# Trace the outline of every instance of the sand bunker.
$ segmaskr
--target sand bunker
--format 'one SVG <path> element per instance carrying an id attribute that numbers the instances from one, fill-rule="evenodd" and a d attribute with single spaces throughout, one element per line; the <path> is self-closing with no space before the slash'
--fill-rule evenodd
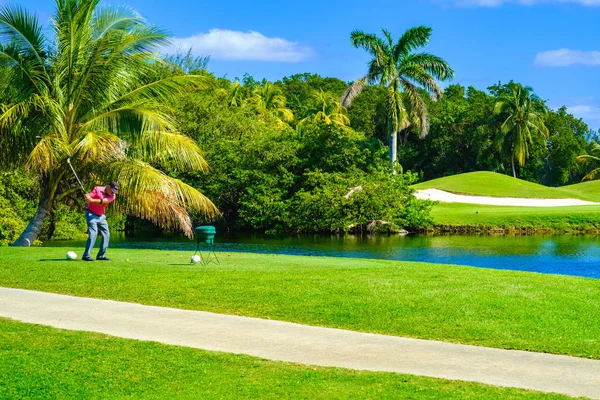
<path id="1" fill-rule="evenodd" d="M 553 207 L 572 206 L 595 205 L 600 205 L 597 203 L 575 199 L 545 199 L 527 198 L 493 197 L 466 195 L 460 195 L 436 189 L 429 189 L 416 191 L 415 196 L 420 199 L 436 201 L 448 203 L 461 203 L 487 205 L 504 206 L 531 207 Z"/>

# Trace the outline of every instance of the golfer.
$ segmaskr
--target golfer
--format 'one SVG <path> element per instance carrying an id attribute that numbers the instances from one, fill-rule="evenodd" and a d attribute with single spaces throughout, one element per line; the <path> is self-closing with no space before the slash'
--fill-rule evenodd
<path id="1" fill-rule="evenodd" d="M 81 260 L 88 261 L 92 261 L 91 252 L 95 244 L 99 229 L 102 236 L 100 250 L 97 255 L 96 260 L 108 261 L 110 259 L 105 256 L 109 243 L 110 235 L 105 213 L 106 208 L 108 204 L 115 200 L 119 188 L 117 182 L 112 181 L 108 186 L 96 186 L 91 192 L 85 195 L 86 201 L 88 203 L 85 214 L 89 233 L 85 251 Z"/>

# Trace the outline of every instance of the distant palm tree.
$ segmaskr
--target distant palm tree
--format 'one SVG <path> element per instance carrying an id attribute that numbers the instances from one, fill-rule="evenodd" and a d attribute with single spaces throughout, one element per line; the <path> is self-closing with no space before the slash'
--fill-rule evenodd
<path id="1" fill-rule="evenodd" d="M 546 112 L 546 108 L 542 100 L 534 94 L 532 88 L 513 83 L 508 85 L 509 92 L 501 95 L 495 105 L 494 114 L 500 116 L 503 120 L 500 130 L 496 138 L 497 143 L 502 144 L 505 153 L 510 154 L 513 177 L 516 178 L 515 159 L 517 160 L 519 167 L 525 165 L 525 161 L 529 154 L 529 150 L 536 136 L 541 139 L 546 139 L 549 134 L 548 128 L 545 126 L 543 117 Z"/>
<path id="2" fill-rule="evenodd" d="M 590 151 L 588 151 L 592 154 L 586 155 L 581 155 L 577 157 L 578 161 L 582 162 L 593 161 L 600 162 L 600 144 L 592 140 Z M 600 179 L 600 168 L 595 168 L 582 179 L 582 181 L 593 180 Z"/>
<path id="3" fill-rule="evenodd" d="M 231 87 L 227 93 L 227 105 L 230 107 L 241 107 L 245 99 L 244 90 L 243 86 L 237 81 L 232 83 Z"/>
<path id="4" fill-rule="evenodd" d="M 354 82 L 343 95 L 341 100 L 344 107 L 350 107 L 353 101 L 362 91 L 367 84 L 379 84 L 384 86 L 388 89 L 387 108 L 387 116 L 389 136 L 390 162 L 394 164 L 397 158 L 397 137 L 399 132 L 405 130 L 412 124 L 418 129 L 421 138 L 428 134 L 429 126 L 429 120 L 426 106 L 419 88 L 424 89 L 436 98 L 444 92 L 435 80 L 445 80 L 453 78 L 454 72 L 442 58 L 426 53 L 414 53 L 415 50 L 424 46 L 428 43 L 432 32 L 431 28 L 422 26 L 408 29 L 395 44 L 391 35 L 387 30 L 383 29 L 384 38 L 357 30 L 351 33 L 351 42 L 356 47 L 363 47 L 372 57 L 369 63 L 367 75 Z"/>
<path id="5" fill-rule="evenodd" d="M 279 87 L 268 82 L 265 82 L 261 85 L 257 85 L 253 92 L 253 96 L 248 100 L 258 113 L 274 118 L 282 127 L 295 119 L 292 111 L 286 107 L 286 99 L 282 91 Z"/>
<path id="6" fill-rule="evenodd" d="M 320 89 L 320 90 L 312 93 L 311 98 L 312 100 L 309 104 L 305 116 L 300 122 L 297 127 L 298 131 L 301 131 L 304 124 L 309 121 L 322 121 L 329 125 L 348 126 L 350 125 L 350 120 L 347 114 L 346 108 L 341 105 L 339 101 L 335 96 Z"/>
<path id="7" fill-rule="evenodd" d="M 168 176 L 151 165 L 161 164 L 181 171 L 206 170 L 207 166 L 196 143 L 191 139 L 178 133 L 167 104 L 177 95 L 203 83 L 203 77 L 180 74 L 161 78 L 156 71 L 162 60 L 153 52 L 167 42 L 167 34 L 149 25 L 137 14 L 126 9 L 98 7 L 98 0 L 57 0 L 56 12 L 52 21 L 53 31 L 51 36 L 45 36 L 37 18 L 18 6 L 0 8 L 0 64 L 3 82 L 14 89 L 15 94 L 0 104 L 0 145 L 2 152 L 0 167 L 12 167 L 25 163 L 39 178 L 40 196 L 37 211 L 15 245 L 28 246 L 39 236 L 44 222 L 53 211 L 56 204 L 77 193 L 78 189 L 66 161 L 69 156 L 87 187 L 117 179 L 122 189 L 115 207 L 117 211 L 147 219 L 166 229 L 180 229 L 191 236 L 193 232 L 188 210 L 200 210 L 209 218 L 217 212 L 213 203 L 194 188 L 177 179 Z"/>

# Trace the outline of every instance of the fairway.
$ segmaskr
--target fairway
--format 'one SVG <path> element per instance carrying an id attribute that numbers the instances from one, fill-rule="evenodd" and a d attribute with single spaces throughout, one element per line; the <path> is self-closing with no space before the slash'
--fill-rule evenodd
<path id="1" fill-rule="evenodd" d="M 29 289 L 81 296 L 280 320 L 320 326 L 510 349 L 519 349 L 600 359 L 600 308 L 600 280 L 432 264 L 375 260 L 237 253 L 220 253 L 221 266 L 189 266 L 189 252 L 111 249 L 113 261 L 88 263 L 64 260 L 65 250 L 60 248 L 0 248 L 0 286 Z"/>
<path id="2" fill-rule="evenodd" d="M 496 206 L 455 203 L 439 203 L 432 207 L 431 215 L 436 226 L 445 226 L 483 228 L 490 227 L 506 229 L 523 230 L 531 229 L 537 231 L 549 230 L 595 232 L 600 228 L 600 206 L 595 205 L 587 206 L 545 207 L 526 207 Z"/>
<path id="3" fill-rule="evenodd" d="M 600 201 L 600 181 L 582 183 L 563 187 L 553 188 L 515 178 L 510 176 L 492 172 L 481 171 L 455 175 L 431 180 L 413 185 L 414 190 L 437 189 L 459 194 L 464 194 L 499 197 L 555 199 L 571 198 L 595 202 Z"/>

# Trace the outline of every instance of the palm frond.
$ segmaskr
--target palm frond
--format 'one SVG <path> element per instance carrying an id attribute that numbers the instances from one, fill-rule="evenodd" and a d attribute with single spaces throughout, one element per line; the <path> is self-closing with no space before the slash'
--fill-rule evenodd
<path id="1" fill-rule="evenodd" d="M 445 60 L 440 57 L 427 53 L 414 53 L 406 56 L 403 60 L 402 64 L 406 66 L 418 66 L 438 80 L 446 80 L 454 78 L 454 71 Z"/>
<path id="2" fill-rule="evenodd" d="M 349 108 L 352 104 L 354 100 L 364 89 L 367 85 L 369 77 L 365 76 L 357 80 L 349 86 L 340 98 L 340 102 L 344 107 Z"/>
<path id="3" fill-rule="evenodd" d="M 129 151 L 134 152 L 136 156 L 140 156 L 145 160 L 149 162 L 157 162 L 163 165 L 169 165 L 174 169 L 180 171 L 208 171 L 208 165 L 205 160 L 199 147 L 195 141 L 187 136 L 180 134 L 167 132 L 149 131 L 139 137 L 139 140 L 132 142 Z"/>
<path id="4" fill-rule="evenodd" d="M 389 46 L 382 40 L 374 34 L 369 34 L 362 32 L 364 31 L 356 30 L 351 33 L 351 42 L 354 47 L 361 47 L 375 57 L 377 57 L 382 53 L 386 53 L 387 48 L 389 51 Z"/>
<path id="5" fill-rule="evenodd" d="M 395 59 L 399 59 L 402 54 L 408 55 L 412 51 L 418 48 L 423 47 L 428 44 L 432 32 L 431 28 L 423 26 L 419 26 L 408 29 L 401 37 L 397 43 L 393 50 L 394 56 Z"/>
<path id="6" fill-rule="evenodd" d="M 35 15 L 28 13 L 23 7 L 18 6 L 7 6 L 0 8 L 0 43 L 11 43 L 15 44 L 20 48 L 24 55 L 28 55 L 36 58 L 40 66 L 44 67 L 45 54 L 44 52 L 46 44 L 45 38 L 42 32 L 42 26 Z"/>
<path id="7" fill-rule="evenodd" d="M 83 135 L 80 140 L 72 145 L 72 150 L 70 153 L 74 159 L 79 160 L 79 164 L 85 164 L 91 160 L 95 163 L 104 163 L 124 158 L 126 144 L 118 136 L 106 131 L 92 131 Z"/>
<path id="8" fill-rule="evenodd" d="M 62 141 L 61 138 L 54 135 L 47 135 L 40 139 L 40 140 L 31 152 L 27 162 L 27 167 L 37 173 L 45 174 L 58 165 L 60 165 L 59 160 L 62 160 L 68 156 L 69 152 L 67 144 Z"/>
<path id="9" fill-rule="evenodd" d="M 417 128 L 419 132 L 419 138 L 423 138 L 428 135 L 430 126 L 429 117 L 426 104 L 419 92 L 418 88 L 405 79 L 401 79 L 401 83 L 404 90 L 404 95 L 406 99 L 406 106 L 410 120 Z"/>
<path id="10" fill-rule="evenodd" d="M 193 236 L 192 224 L 189 215 L 190 211 L 199 211 L 207 218 L 213 218 L 218 215 L 218 211 L 214 204 L 197 190 L 176 179 L 171 178 L 160 171 L 143 162 L 133 160 L 113 163 L 110 169 L 113 178 L 120 183 L 120 201 L 115 203 L 116 210 L 131 215 L 146 219 L 167 230 L 181 230 L 189 237 Z"/>
<path id="11" fill-rule="evenodd" d="M 434 100 L 436 100 L 442 96 L 444 91 L 439 85 L 435 79 L 422 67 L 417 65 L 412 65 L 410 66 L 405 66 L 401 72 L 404 77 L 414 82 L 424 89 L 432 95 Z"/>
<path id="12" fill-rule="evenodd" d="M 582 180 L 583 181 L 597 180 L 600 179 L 600 168 L 596 168 L 586 175 L 584 177 Z"/>

